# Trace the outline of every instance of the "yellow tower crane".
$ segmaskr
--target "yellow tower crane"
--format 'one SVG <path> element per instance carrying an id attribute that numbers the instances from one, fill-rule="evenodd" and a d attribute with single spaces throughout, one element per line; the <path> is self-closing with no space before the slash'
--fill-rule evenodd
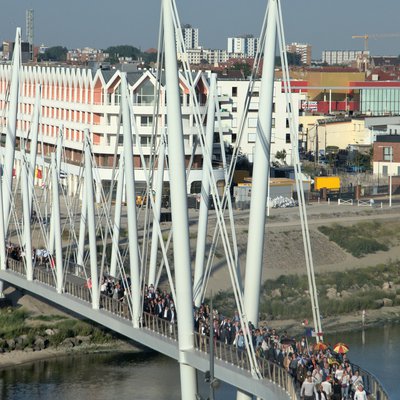
<path id="1" fill-rule="evenodd" d="M 375 39 L 389 38 L 400 37 L 400 33 L 388 33 L 384 34 L 371 34 L 357 35 L 353 35 L 352 38 L 355 39 L 360 39 L 358 38 L 364 39 L 364 51 L 367 52 L 368 50 L 368 41 L 370 38 Z"/>

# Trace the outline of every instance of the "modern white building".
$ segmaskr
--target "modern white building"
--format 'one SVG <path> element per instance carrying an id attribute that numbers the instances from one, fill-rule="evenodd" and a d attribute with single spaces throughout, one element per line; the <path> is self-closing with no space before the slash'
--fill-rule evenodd
<path id="1" fill-rule="evenodd" d="M 188 50 L 183 53 L 177 53 L 177 57 L 179 61 L 184 61 L 184 60 L 188 61 L 190 65 L 197 65 L 203 62 L 208 64 L 217 65 L 225 62 L 229 59 L 226 50 L 220 50 L 216 49 L 212 50 L 199 47 L 200 48 Z"/>
<path id="2" fill-rule="evenodd" d="M 222 129 L 224 133 L 224 137 L 227 142 L 233 144 L 239 139 L 240 126 L 244 113 L 245 104 L 249 83 L 247 79 L 239 80 L 225 79 L 220 77 L 218 80 L 218 91 L 221 105 Z M 276 152 L 286 150 L 286 164 L 292 165 L 292 154 L 290 134 L 288 114 L 286 110 L 286 96 L 283 90 L 283 83 L 280 81 L 275 81 L 274 88 L 273 121 L 271 136 L 271 161 L 276 160 Z M 250 102 L 248 114 L 244 123 L 244 128 L 240 146 L 241 152 L 248 157 L 249 161 L 253 162 L 259 104 L 259 99 L 260 81 L 256 81 L 251 102 Z M 305 93 L 292 93 L 292 100 L 295 124 L 297 131 L 299 124 L 299 111 L 301 107 L 301 103 L 306 97 Z"/>
<path id="3" fill-rule="evenodd" d="M 183 25 L 181 30 L 185 47 L 188 50 L 193 49 L 197 49 L 199 46 L 199 33 L 198 28 L 194 28 L 190 25 L 186 24 L 187 25 Z M 177 34 L 176 42 L 177 40 L 177 44 L 179 43 L 179 38 Z M 179 52 L 179 46 L 177 45 L 177 49 Z"/>
<path id="4" fill-rule="evenodd" d="M 253 35 L 247 35 L 249 34 L 238 37 L 232 37 L 228 38 L 227 45 L 227 50 L 228 54 L 241 54 L 245 57 L 255 57 L 258 47 L 259 39 L 254 37 Z"/>
<path id="5" fill-rule="evenodd" d="M 302 58 L 300 58 L 303 65 L 311 65 L 312 47 L 310 44 L 308 44 L 293 42 L 295 43 L 287 44 L 286 47 L 286 51 L 292 53 L 298 54 Z"/>
<path id="6" fill-rule="evenodd" d="M 101 181 L 102 185 L 97 185 L 97 198 L 99 199 L 101 187 L 107 193 L 112 177 L 116 148 L 118 156 L 122 151 L 122 125 L 120 121 L 120 94 L 121 72 L 100 70 L 94 73 L 87 69 L 56 67 L 58 68 L 25 66 L 21 68 L 20 83 L 19 110 L 17 124 L 17 149 L 22 138 L 27 138 L 29 147 L 29 132 L 31 127 L 37 84 L 41 84 L 41 110 L 37 166 L 38 170 L 36 183 L 41 184 L 46 178 L 50 160 L 50 154 L 55 150 L 61 126 L 63 130 L 63 155 L 62 170 L 66 172 L 66 185 L 70 194 L 74 194 L 77 188 L 81 169 L 85 128 L 90 130 L 97 170 L 95 178 L 97 182 Z M 151 71 L 127 73 L 137 131 L 137 135 L 134 139 L 134 156 L 135 178 L 139 192 L 145 188 L 145 175 L 139 149 L 139 144 L 147 167 L 152 153 L 152 139 L 154 126 L 157 126 L 153 139 L 156 145 L 162 134 L 167 129 L 165 84 L 162 79 L 159 86 L 156 77 Z M 186 164 L 193 163 L 187 179 L 187 189 L 189 193 L 199 186 L 202 176 L 202 153 L 199 145 L 193 156 L 193 145 L 198 133 L 194 113 L 193 101 L 189 93 L 189 83 L 183 74 L 179 74 Z M 8 105 L 7 90 L 11 77 L 11 65 L 0 65 L 0 115 L 2 119 L 1 129 L 4 135 L 7 125 L 7 109 Z M 206 112 L 206 104 L 209 88 L 207 76 L 199 71 L 193 77 L 197 100 L 202 114 Z M 155 86 L 159 87 L 160 104 L 158 116 L 155 112 L 156 96 Z M 17 150 L 15 168 L 17 176 L 20 170 L 20 154 Z M 223 170 L 215 170 L 216 177 L 222 186 Z M 168 171 L 165 172 L 165 182 L 169 181 Z"/>
<path id="7" fill-rule="evenodd" d="M 322 52 L 322 62 L 331 65 L 337 65 L 348 64 L 358 59 L 369 55 L 369 51 L 355 50 L 326 50 Z"/>

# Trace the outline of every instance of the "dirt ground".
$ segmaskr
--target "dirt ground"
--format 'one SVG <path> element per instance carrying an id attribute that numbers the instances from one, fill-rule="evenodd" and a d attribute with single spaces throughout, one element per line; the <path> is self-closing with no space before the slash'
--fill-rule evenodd
<path id="1" fill-rule="evenodd" d="M 323 272 L 352 270 L 350 269 L 372 266 L 400 259 L 400 242 L 392 239 L 388 251 L 382 251 L 359 258 L 354 257 L 345 251 L 317 230 L 319 226 L 337 223 L 343 225 L 352 225 L 364 221 L 378 221 L 393 225 L 397 224 L 400 231 L 400 206 L 377 208 L 320 203 L 307 206 L 307 212 L 314 267 L 316 273 Z M 272 209 L 266 224 L 266 236 L 264 246 L 264 267 L 262 280 L 275 279 L 282 275 L 291 274 L 306 274 L 306 268 L 303 243 L 298 208 L 289 209 Z M 231 288 L 229 273 L 225 262 L 222 246 L 217 251 L 216 264 L 211 274 L 208 289 L 214 293 Z M 248 211 L 238 211 L 235 220 L 241 268 L 243 272 L 246 261 L 245 251 L 249 235 L 248 230 Z M 209 227 L 209 238 L 211 239 L 215 224 L 211 223 Z"/>

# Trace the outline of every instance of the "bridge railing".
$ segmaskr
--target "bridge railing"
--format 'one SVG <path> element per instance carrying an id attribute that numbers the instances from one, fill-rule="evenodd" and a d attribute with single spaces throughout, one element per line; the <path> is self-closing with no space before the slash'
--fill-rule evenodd
<path id="1" fill-rule="evenodd" d="M 365 390 L 376 400 L 389 400 L 389 395 L 379 381 L 374 375 L 367 371 L 363 369 L 359 366 L 352 363 L 353 371 L 359 370 L 361 377 L 362 375 Z"/>
<path id="2" fill-rule="evenodd" d="M 293 377 L 283 368 L 279 365 L 270 361 L 265 358 L 256 356 L 256 359 L 258 368 L 260 373 L 263 378 L 270 381 L 284 389 L 289 395 L 291 399 L 295 400 L 299 398 L 295 383 Z M 214 339 L 214 357 L 248 371 L 251 372 L 251 364 L 247 352 L 236 347 Z M 208 354 L 210 349 L 210 340 L 209 336 L 195 333 L 195 347 L 199 350 Z"/>

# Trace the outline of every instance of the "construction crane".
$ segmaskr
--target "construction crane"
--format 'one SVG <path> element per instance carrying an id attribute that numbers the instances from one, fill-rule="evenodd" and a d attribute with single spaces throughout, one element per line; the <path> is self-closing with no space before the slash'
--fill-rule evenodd
<path id="1" fill-rule="evenodd" d="M 352 38 L 355 39 L 364 39 L 364 51 L 367 52 L 368 50 L 368 41 L 370 38 L 374 39 L 389 38 L 400 37 L 400 33 L 389 33 L 385 34 L 371 34 L 357 35 L 353 35 Z"/>

